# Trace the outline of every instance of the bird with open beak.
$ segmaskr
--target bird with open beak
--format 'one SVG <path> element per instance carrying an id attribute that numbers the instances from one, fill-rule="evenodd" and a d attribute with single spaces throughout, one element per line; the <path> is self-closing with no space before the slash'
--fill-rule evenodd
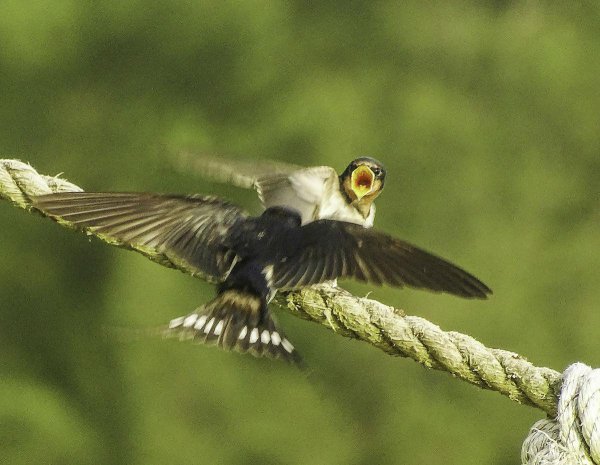
<path id="1" fill-rule="evenodd" d="M 368 226 L 372 226 L 375 212 L 374 200 L 379 196 L 383 189 L 385 181 L 386 171 L 382 164 L 378 161 L 372 158 L 366 157 L 355 159 L 340 176 L 341 190 L 347 200 L 360 214 L 365 220 Z"/>
<path id="2" fill-rule="evenodd" d="M 265 209 L 274 206 L 293 208 L 300 213 L 303 225 L 319 219 L 331 219 L 355 223 L 367 227 L 373 227 L 375 212 L 374 201 L 381 192 L 384 186 L 386 171 L 382 163 L 371 157 L 359 157 L 352 161 L 340 175 L 334 168 L 327 166 L 304 167 L 276 162 L 246 161 L 232 160 L 206 155 L 183 152 L 180 163 L 187 171 L 192 170 L 205 177 L 245 188 L 255 188 Z"/>

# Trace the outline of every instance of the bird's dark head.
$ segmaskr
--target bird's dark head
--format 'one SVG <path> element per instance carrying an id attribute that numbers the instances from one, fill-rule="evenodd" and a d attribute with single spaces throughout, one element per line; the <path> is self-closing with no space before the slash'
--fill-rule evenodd
<path id="1" fill-rule="evenodd" d="M 385 183 L 386 171 L 382 163 L 375 159 L 368 157 L 359 157 L 351 162 L 345 170 L 340 176 L 341 185 L 344 191 L 351 201 L 363 201 L 370 204 L 382 191 Z"/>
<path id="2" fill-rule="evenodd" d="M 295 209 L 281 206 L 275 206 L 267 208 L 262 214 L 260 219 L 265 220 L 271 223 L 276 223 L 281 225 L 285 225 L 289 227 L 300 227 L 302 222 L 301 216 L 299 212 Z"/>

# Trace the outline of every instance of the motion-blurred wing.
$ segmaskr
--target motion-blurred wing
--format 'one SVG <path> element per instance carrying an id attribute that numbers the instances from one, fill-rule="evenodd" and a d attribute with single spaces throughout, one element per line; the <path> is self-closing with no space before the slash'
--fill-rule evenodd
<path id="1" fill-rule="evenodd" d="M 283 174 L 290 174 L 295 171 L 304 169 L 302 166 L 274 161 L 269 161 L 253 160 L 253 161 L 230 159 L 204 153 L 180 152 L 177 158 L 177 164 L 181 171 L 187 173 L 192 172 L 208 179 L 223 183 L 227 183 L 242 188 L 254 188 L 256 182 L 260 179 L 271 175 L 275 176 Z"/>
<path id="2" fill-rule="evenodd" d="M 407 286 L 448 293 L 467 298 L 486 298 L 492 291 L 484 284 L 472 275 L 443 259 L 435 256 L 408 243 L 394 238 L 386 234 L 367 229 L 355 224 L 326 220 L 319 220 L 303 227 L 298 235 L 296 252 L 276 262 L 273 271 L 273 285 L 277 288 L 290 289 L 309 285 L 337 278 L 351 278 L 376 284 L 387 284 L 399 287 Z"/>
<path id="3" fill-rule="evenodd" d="M 300 213 L 303 225 L 315 220 L 321 203 L 331 197 L 330 189 L 339 189 L 338 175 L 333 168 L 326 166 L 321 166 L 301 169 L 289 174 L 268 174 L 256 181 L 255 187 L 265 208 L 280 206 L 297 209 Z"/>
<path id="4" fill-rule="evenodd" d="M 237 207 L 214 197 L 165 195 L 145 193 L 100 193 L 75 192 L 51 194 L 32 198 L 34 206 L 53 217 L 58 217 L 77 226 L 108 237 L 128 246 L 139 249 L 149 248 L 168 255 L 172 255 L 186 262 L 189 266 L 207 279 L 220 281 L 224 278 L 234 263 L 235 255 L 227 245 L 227 239 L 235 225 L 247 215 Z"/>
<path id="5" fill-rule="evenodd" d="M 338 176 L 334 169 L 328 166 L 304 167 L 297 165 L 272 161 L 250 161 L 229 159 L 208 154 L 185 152 L 180 152 L 177 160 L 179 168 L 187 172 L 192 171 L 206 178 L 244 188 L 255 188 L 264 207 L 281 206 L 298 210 L 301 215 L 303 225 L 317 219 L 321 204 L 330 199 L 330 189 L 334 188 L 339 190 Z"/>

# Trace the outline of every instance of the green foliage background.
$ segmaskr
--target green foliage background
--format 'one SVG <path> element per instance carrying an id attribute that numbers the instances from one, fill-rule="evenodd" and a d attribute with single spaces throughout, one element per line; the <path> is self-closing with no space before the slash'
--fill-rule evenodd
<path id="1" fill-rule="evenodd" d="M 471 302 L 443 295 L 346 284 L 347 288 L 425 317 L 447 329 L 468 333 L 486 344 L 519 352 L 535 363 L 561 370 L 577 359 L 599 367 L 600 173 L 600 8 L 596 2 L 412 2 L 152 1 L 3 0 L 0 4 L 0 155 L 27 160 L 42 173 L 63 175 L 88 190 L 138 190 L 215 193 L 259 212 L 254 194 L 204 181 L 192 172 L 176 170 L 172 154 L 181 147 L 250 159 L 275 159 L 308 165 L 327 164 L 342 170 L 355 155 L 372 155 L 386 163 L 390 179 L 378 204 L 377 226 L 452 259 L 485 280 L 496 292 L 489 302 Z M 208 300 L 214 291 L 209 285 L 152 263 L 140 256 L 104 246 L 5 204 L 0 204 L 0 462 L 8 464 L 424 464 L 516 464 L 522 440 L 540 412 L 399 359 L 280 312 L 280 320 L 313 369 L 313 382 L 286 365 L 192 345 L 144 338 L 127 342 L 104 337 L 104 326 L 144 327 L 162 324 Z"/>

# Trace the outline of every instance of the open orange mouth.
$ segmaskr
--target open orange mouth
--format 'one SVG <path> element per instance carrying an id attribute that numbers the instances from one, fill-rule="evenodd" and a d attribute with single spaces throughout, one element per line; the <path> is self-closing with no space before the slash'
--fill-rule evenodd
<path id="1" fill-rule="evenodd" d="M 361 165 L 352 172 L 351 179 L 351 186 L 354 193 L 359 200 L 364 196 L 371 192 L 375 176 L 371 169 L 365 165 Z"/>

